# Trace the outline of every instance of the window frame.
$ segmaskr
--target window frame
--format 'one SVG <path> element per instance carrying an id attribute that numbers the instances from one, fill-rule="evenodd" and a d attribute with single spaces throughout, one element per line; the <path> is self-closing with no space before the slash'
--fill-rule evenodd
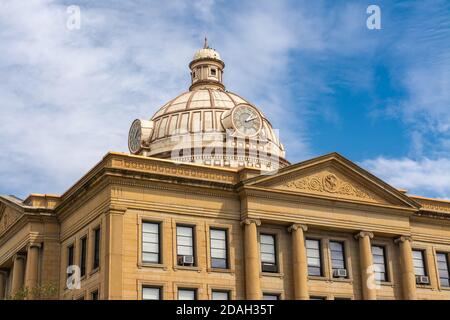
<path id="1" fill-rule="evenodd" d="M 176 267 L 186 267 L 190 268 L 197 267 L 197 250 L 196 246 L 197 238 L 196 234 L 197 230 L 197 226 L 193 224 L 180 223 L 176 223 L 175 228 L 175 247 Z M 178 249 L 178 227 L 192 228 L 192 254 L 194 262 L 191 266 L 184 266 L 180 264 L 179 263 L 179 258 Z"/>
<path id="2" fill-rule="evenodd" d="M 259 233 L 259 237 L 260 251 L 259 249 L 260 257 L 260 261 L 261 271 L 264 273 L 279 273 L 280 271 L 279 260 L 278 256 L 279 252 L 278 247 L 278 235 L 274 233 L 266 232 L 263 231 Z M 267 262 L 263 261 L 262 256 L 262 252 L 261 247 L 262 243 L 261 240 L 262 236 L 268 236 L 273 238 L 274 258 L 274 262 L 273 264 L 275 268 L 275 271 L 265 270 L 263 268 L 263 263 L 266 263 L 271 264 L 271 262 Z"/>
<path id="3" fill-rule="evenodd" d="M 79 241 L 80 246 L 79 250 L 80 274 L 81 279 L 87 275 L 88 257 L 88 236 L 86 233 L 85 235 L 81 237 Z"/>
<path id="4" fill-rule="evenodd" d="M 426 249 L 414 248 L 412 250 L 413 263 L 414 275 L 417 276 L 425 276 L 429 277 L 428 266 L 427 267 L 426 254 Z M 421 254 L 421 258 L 423 266 L 423 275 L 419 275 L 415 273 L 416 266 L 414 265 L 414 261 L 418 260 L 414 258 L 414 252 L 418 252 Z"/>
<path id="5" fill-rule="evenodd" d="M 101 232 L 102 230 L 101 225 L 96 226 L 98 227 L 93 228 L 93 237 L 92 242 L 93 240 L 92 255 L 92 272 L 94 272 L 100 269 L 101 251 L 101 238 L 102 240 Z M 98 245 L 98 249 L 97 251 L 97 247 Z"/>
<path id="6" fill-rule="evenodd" d="M 183 300 L 179 299 L 179 295 L 180 291 L 193 291 L 194 293 L 194 299 L 191 301 L 199 300 L 198 297 L 198 288 L 186 287 L 177 287 L 177 299 L 175 300 L 185 301 L 189 301 L 187 300 Z"/>
<path id="7" fill-rule="evenodd" d="M 140 227 L 141 238 L 140 259 L 142 264 L 159 265 L 163 264 L 163 259 L 162 248 L 163 250 L 162 241 L 163 237 L 161 233 L 162 229 L 162 222 L 158 221 L 142 219 L 141 222 L 141 229 Z M 157 225 L 158 231 L 158 262 L 153 262 L 144 260 L 144 225 L 146 224 L 152 224 Z"/>
<path id="8" fill-rule="evenodd" d="M 222 299 L 218 300 L 220 299 L 213 299 L 214 292 L 215 293 L 223 293 L 227 294 L 227 299 L 225 300 L 231 300 L 231 292 L 230 290 L 218 289 L 213 289 L 215 288 L 211 289 L 211 300 L 216 300 L 221 301 L 219 300 L 226 301 Z"/>
<path id="9" fill-rule="evenodd" d="M 214 270 L 220 269 L 218 270 L 223 269 L 227 270 L 230 269 L 230 257 L 229 236 L 229 231 L 227 228 L 223 228 L 211 226 L 209 228 L 209 253 L 210 265 L 211 269 L 216 269 Z M 212 240 L 211 231 L 214 231 L 221 231 L 225 233 L 225 267 L 214 267 L 213 264 L 213 260 L 212 251 L 213 249 L 212 244 Z M 219 258 L 215 258 L 213 259 L 217 259 Z"/>
<path id="10" fill-rule="evenodd" d="M 280 293 L 268 292 L 263 292 L 262 295 L 262 300 L 270 301 L 271 300 L 275 301 L 276 300 L 276 301 L 281 300 L 281 295 Z M 275 297 L 276 299 L 264 299 L 265 296 Z"/>
<path id="11" fill-rule="evenodd" d="M 162 286 L 154 285 L 150 285 L 142 284 L 141 287 L 141 300 L 150 301 L 164 300 L 164 299 L 163 295 L 164 291 Z M 158 295 L 159 299 L 156 300 L 152 299 L 144 299 L 144 289 L 147 289 L 145 288 L 152 289 L 157 289 L 158 291 Z"/>
<path id="12" fill-rule="evenodd" d="M 436 266 L 437 276 L 439 284 L 439 286 L 446 289 L 450 289 L 450 261 L 449 257 L 450 253 L 442 251 L 436 251 Z M 447 273 L 449 278 L 447 278 L 449 285 L 447 286 L 442 284 L 441 279 L 439 265 L 438 255 L 443 255 L 445 258 L 446 265 L 447 269 Z"/>
<path id="13" fill-rule="evenodd" d="M 324 270 L 323 248 L 323 239 L 319 238 L 311 237 L 306 237 L 305 240 L 305 246 L 307 262 L 308 277 L 325 277 Z M 319 245 L 318 249 L 319 253 L 319 264 L 320 275 L 311 275 L 309 272 L 309 268 L 310 266 L 308 262 L 308 250 L 307 245 L 308 241 L 317 241 Z M 316 266 L 312 266 L 315 267 L 316 269 Z"/>
<path id="14" fill-rule="evenodd" d="M 372 243 L 371 246 L 372 261 L 374 260 L 373 257 L 374 257 L 373 248 L 376 247 L 381 248 L 383 253 L 383 257 L 384 273 L 385 276 L 383 280 L 377 280 L 375 275 L 375 281 L 379 281 L 381 283 L 389 283 L 390 281 L 390 273 L 389 271 L 388 260 L 387 245 L 383 244 L 376 243 Z M 374 263 L 373 263 L 374 265 L 376 264 Z M 373 273 L 376 274 L 376 272 Z"/>
<path id="15" fill-rule="evenodd" d="M 350 277 L 349 272 L 350 274 L 349 269 L 348 267 L 346 250 L 345 241 L 339 240 L 329 239 L 328 244 L 330 258 L 331 278 L 335 279 L 339 279 L 339 277 L 334 278 L 333 273 L 335 269 L 345 269 L 347 272 L 347 276 L 343 279 L 347 279 Z M 334 268 L 333 265 L 333 260 L 331 246 L 332 243 L 336 243 L 341 245 L 342 249 L 342 256 L 343 268 Z"/>

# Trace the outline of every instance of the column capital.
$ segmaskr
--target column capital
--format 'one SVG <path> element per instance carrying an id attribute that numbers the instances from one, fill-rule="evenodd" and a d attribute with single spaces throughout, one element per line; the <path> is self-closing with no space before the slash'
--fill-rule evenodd
<path id="1" fill-rule="evenodd" d="M 413 240 L 411 236 L 403 235 L 399 237 L 394 239 L 394 243 L 397 244 L 402 243 L 406 241 L 412 242 Z"/>
<path id="2" fill-rule="evenodd" d="M 307 225 L 303 224 L 299 224 L 295 223 L 293 224 L 287 228 L 288 233 L 289 232 L 296 231 L 299 229 L 302 229 L 305 233 L 308 229 Z"/>
<path id="3" fill-rule="evenodd" d="M 261 225 L 261 221 L 258 219 L 251 219 L 247 218 L 241 221 L 241 225 L 249 225 L 254 223 L 255 224 L 257 225 L 255 226 L 259 226 Z"/>
<path id="4" fill-rule="evenodd" d="M 368 239 L 373 239 L 374 235 L 372 232 L 366 231 L 360 231 L 360 232 L 354 235 L 355 239 L 357 240 L 361 238 L 368 237 L 370 238 Z"/>
<path id="5" fill-rule="evenodd" d="M 41 243 L 29 243 L 27 247 L 27 249 L 34 248 L 40 248 L 42 247 Z"/>
<path id="6" fill-rule="evenodd" d="M 24 261 L 26 258 L 26 256 L 24 254 L 20 253 L 16 253 L 13 257 L 13 260 L 23 259 Z"/>

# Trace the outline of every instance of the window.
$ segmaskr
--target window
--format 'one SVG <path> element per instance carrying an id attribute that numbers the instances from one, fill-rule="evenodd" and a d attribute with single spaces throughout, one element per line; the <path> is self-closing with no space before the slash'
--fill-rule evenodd
<path id="1" fill-rule="evenodd" d="M 185 266 L 191 266 L 195 265 L 194 250 L 194 244 L 193 246 L 194 240 L 194 228 L 185 226 L 177 226 L 177 253 L 178 265 Z"/>
<path id="2" fill-rule="evenodd" d="M 68 248 L 67 267 L 68 265 L 68 267 L 74 265 L 74 245 L 70 245 Z"/>
<path id="3" fill-rule="evenodd" d="M 98 228 L 94 230 L 94 243 L 93 262 L 93 269 L 97 269 L 99 267 L 100 263 L 100 228 Z"/>
<path id="4" fill-rule="evenodd" d="M 144 286 L 142 289 L 142 299 L 145 300 L 161 300 L 161 288 L 159 287 L 152 287 Z"/>
<path id="5" fill-rule="evenodd" d="M 178 292 L 178 300 L 196 300 L 197 292 L 197 290 L 195 289 L 179 289 Z"/>
<path id="6" fill-rule="evenodd" d="M 320 249 L 320 240 L 315 240 L 307 239 L 306 242 L 307 256 L 308 270 L 308 274 L 311 276 L 322 276 L 322 267 Z"/>
<path id="7" fill-rule="evenodd" d="M 226 230 L 210 229 L 210 236 L 211 258 L 211 268 L 220 268 L 224 269 L 228 268 L 228 264 L 227 241 L 227 234 Z"/>
<path id="8" fill-rule="evenodd" d="M 98 290 L 96 290 L 92 292 L 91 295 L 91 300 L 99 300 L 99 294 Z"/>
<path id="9" fill-rule="evenodd" d="M 261 256 L 262 272 L 277 272 L 276 249 L 275 244 L 276 246 L 275 235 L 261 234 L 260 237 L 260 246 Z"/>
<path id="10" fill-rule="evenodd" d="M 263 293 L 263 300 L 279 300 L 280 298 L 281 297 L 277 294 L 267 293 Z"/>
<path id="11" fill-rule="evenodd" d="M 424 252 L 421 250 L 414 250 L 412 251 L 413 255 L 413 264 L 416 277 L 417 276 L 425 276 L 427 275 L 426 272 L 424 260 Z"/>
<path id="12" fill-rule="evenodd" d="M 346 272 L 342 273 L 340 272 L 345 271 L 346 267 L 345 262 L 344 243 L 335 241 L 330 241 L 330 246 L 331 262 L 333 273 L 333 277 L 337 278 L 341 278 L 342 277 L 346 278 L 347 276 Z"/>
<path id="13" fill-rule="evenodd" d="M 347 297 L 334 297 L 334 300 L 353 300 L 351 298 Z"/>
<path id="14" fill-rule="evenodd" d="M 159 241 L 160 237 L 159 233 L 160 225 L 159 223 L 152 223 L 144 222 L 142 225 L 142 258 L 143 262 L 153 263 L 157 264 L 161 262 L 160 259 L 160 246 Z"/>
<path id="15" fill-rule="evenodd" d="M 372 246 L 372 250 L 373 262 L 375 269 L 374 271 L 375 275 L 375 280 L 380 281 L 387 281 L 386 263 L 385 254 L 385 248 L 381 246 Z"/>
<path id="16" fill-rule="evenodd" d="M 87 237 L 85 237 L 80 240 L 81 244 L 80 245 L 80 276 L 82 277 L 86 275 L 86 268 L 87 244 Z"/>
<path id="17" fill-rule="evenodd" d="M 212 293 L 212 300 L 230 300 L 230 292 L 228 291 L 213 290 Z"/>
<path id="18" fill-rule="evenodd" d="M 318 296 L 312 296 L 311 295 L 310 300 L 326 300 L 326 297 Z"/>
<path id="19" fill-rule="evenodd" d="M 212 76 L 216 76 L 217 72 L 215 68 L 212 68 L 211 70 L 211 74 Z"/>
<path id="20" fill-rule="evenodd" d="M 446 253 L 437 253 L 436 255 L 437 261 L 437 265 L 440 282 L 441 286 L 446 287 L 450 287 L 449 273 L 449 269 L 448 256 Z"/>

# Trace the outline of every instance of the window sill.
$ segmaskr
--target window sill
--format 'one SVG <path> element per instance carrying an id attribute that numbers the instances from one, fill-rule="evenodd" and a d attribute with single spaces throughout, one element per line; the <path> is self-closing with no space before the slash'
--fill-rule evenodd
<path id="1" fill-rule="evenodd" d="M 138 267 L 139 269 L 146 268 L 156 268 L 166 270 L 164 271 L 168 270 L 168 268 L 167 266 L 163 264 L 151 263 L 141 262 L 143 263 L 138 263 Z"/>
<path id="2" fill-rule="evenodd" d="M 284 278 L 284 273 L 277 273 L 265 272 L 261 272 L 261 276 L 264 277 L 269 277 L 282 278 L 280 279 Z"/>
<path id="3" fill-rule="evenodd" d="M 201 272 L 201 268 L 196 266 L 175 266 L 174 265 L 173 270 L 177 271 L 178 270 L 183 270 L 194 271 Z"/>
<path id="4" fill-rule="evenodd" d="M 330 281 L 331 282 L 338 282 L 349 283 L 353 283 L 353 279 L 349 278 L 333 278 L 329 279 Z"/>
<path id="5" fill-rule="evenodd" d="M 442 287 L 442 286 L 438 289 L 441 291 L 450 291 L 450 287 Z"/>
<path id="6" fill-rule="evenodd" d="M 432 285 L 431 284 L 427 285 L 420 284 L 416 284 L 416 288 L 425 289 L 434 289 Z M 446 289 L 449 290 L 450 290 L 450 288 Z"/>
<path id="7" fill-rule="evenodd" d="M 376 284 L 379 284 L 381 286 L 390 287 L 394 288 L 395 286 L 393 282 L 389 281 L 385 282 L 380 282 Z"/>
<path id="8" fill-rule="evenodd" d="M 231 269 L 214 268 L 213 268 L 208 268 L 207 271 L 209 273 L 227 273 L 234 274 L 235 272 L 235 270 Z"/>
<path id="9" fill-rule="evenodd" d="M 308 276 L 308 280 L 314 280 L 325 281 L 329 281 L 330 279 L 324 276 Z"/>

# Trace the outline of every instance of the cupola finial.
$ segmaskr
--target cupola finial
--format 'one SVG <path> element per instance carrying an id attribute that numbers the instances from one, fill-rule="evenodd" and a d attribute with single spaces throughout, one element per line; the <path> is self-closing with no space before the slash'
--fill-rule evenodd
<path id="1" fill-rule="evenodd" d="M 207 37 L 205 36 L 204 43 L 204 47 L 202 48 L 207 49 L 209 48 L 208 43 Z"/>

